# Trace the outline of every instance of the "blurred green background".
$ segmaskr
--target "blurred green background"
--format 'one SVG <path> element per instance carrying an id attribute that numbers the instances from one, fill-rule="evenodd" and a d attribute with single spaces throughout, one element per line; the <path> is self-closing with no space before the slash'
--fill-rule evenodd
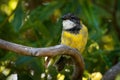
<path id="1" fill-rule="evenodd" d="M 80 17 L 83 22 L 87 27 L 89 31 L 89 36 L 87 45 L 83 55 L 85 62 L 85 69 L 86 75 L 85 73 L 84 78 L 87 78 L 91 76 L 93 72 L 98 72 L 103 75 L 103 74 L 120 60 L 120 6 L 120 0 L 0 0 L 0 38 L 5 40 L 24 45 L 34 47 L 44 47 L 53 46 L 59 44 L 60 44 L 60 40 L 62 27 L 60 17 L 65 14 L 68 13 L 73 13 Z M 44 58 L 31 57 L 19 55 L 12 52 L 0 49 L 0 80 L 10 80 L 10 79 L 11 74 L 17 74 L 19 80 L 69 80 L 73 70 L 71 66 L 66 66 L 66 69 L 64 70 L 60 73 L 58 73 L 54 66 L 51 65 L 48 69 L 45 69 L 44 62 Z M 94 80 L 100 80 L 98 79 L 91 79 Z"/>

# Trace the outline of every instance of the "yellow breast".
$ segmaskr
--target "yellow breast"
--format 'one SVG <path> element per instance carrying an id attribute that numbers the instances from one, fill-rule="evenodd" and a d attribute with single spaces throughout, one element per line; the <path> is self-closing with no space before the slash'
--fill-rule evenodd
<path id="1" fill-rule="evenodd" d="M 83 25 L 82 26 L 82 27 L 78 34 L 74 34 L 67 31 L 64 31 L 62 32 L 61 43 L 62 44 L 69 46 L 69 47 L 78 49 L 80 52 L 81 53 L 82 53 L 84 49 L 87 42 L 88 35 L 88 31 L 86 27 Z"/>

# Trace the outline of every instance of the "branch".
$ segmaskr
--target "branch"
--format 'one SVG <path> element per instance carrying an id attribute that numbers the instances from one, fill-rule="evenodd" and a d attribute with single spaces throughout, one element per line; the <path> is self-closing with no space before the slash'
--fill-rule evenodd
<path id="1" fill-rule="evenodd" d="M 18 53 L 22 55 L 32 56 L 41 57 L 46 57 L 44 56 L 53 57 L 59 55 L 66 55 L 71 56 L 74 62 L 74 71 L 72 76 L 72 80 L 82 80 L 82 76 L 84 69 L 84 62 L 82 57 L 79 52 L 75 49 L 73 49 L 67 46 L 63 45 L 59 45 L 51 47 L 43 48 L 37 48 L 29 47 L 13 43 L 0 39 L 0 48 L 12 51 L 16 53 Z"/>
<path id="2" fill-rule="evenodd" d="M 102 80 L 115 80 L 116 76 L 120 73 L 120 62 L 114 66 L 109 70 L 105 73 Z"/>

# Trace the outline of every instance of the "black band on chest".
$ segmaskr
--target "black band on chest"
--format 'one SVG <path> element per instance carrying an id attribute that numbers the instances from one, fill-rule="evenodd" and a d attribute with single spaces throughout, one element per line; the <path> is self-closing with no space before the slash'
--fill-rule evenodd
<path id="1" fill-rule="evenodd" d="M 78 34 L 81 28 L 80 26 L 76 26 L 70 29 L 66 29 L 65 31 L 69 31 L 71 33 Z"/>

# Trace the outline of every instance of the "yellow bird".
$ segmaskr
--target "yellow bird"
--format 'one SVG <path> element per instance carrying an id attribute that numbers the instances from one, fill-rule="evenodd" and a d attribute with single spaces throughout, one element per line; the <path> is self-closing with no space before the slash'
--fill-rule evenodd
<path id="1" fill-rule="evenodd" d="M 77 50 L 81 53 L 82 53 L 86 45 L 88 36 L 88 31 L 86 26 L 84 25 L 83 24 L 78 17 L 73 14 L 69 13 L 65 15 L 62 17 L 63 22 L 62 20 L 62 22 L 63 28 L 61 38 L 61 44 L 68 46 L 72 48 L 78 49 Z M 64 67 L 68 59 L 68 58 L 65 57 L 67 56 L 62 56 L 55 62 L 55 66 L 56 66 L 58 71 L 64 70 L 63 69 Z"/>

